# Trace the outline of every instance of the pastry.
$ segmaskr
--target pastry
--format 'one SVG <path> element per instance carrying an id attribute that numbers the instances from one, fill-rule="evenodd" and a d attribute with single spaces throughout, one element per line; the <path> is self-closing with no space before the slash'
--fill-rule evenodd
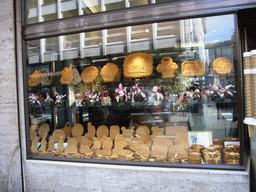
<path id="1" fill-rule="evenodd" d="M 98 138 L 102 138 L 104 136 L 108 137 L 109 135 L 109 130 L 107 126 L 103 125 L 102 125 L 98 127 L 97 132 L 97 136 Z"/>
<path id="2" fill-rule="evenodd" d="M 32 141 L 31 146 L 31 152 L 33 153 L 37 151 L 37 144 L 39 141 L 40 137 L 37 136 L 36 135 Z"/>
<path id="3" fill-rule="evenodd" d="M 61 136 L 60 136 L 58 141 L 58 145 L 56 151 L 62 153 L 64 150 L 64 144 L 63 146 L 65 137 Z"/>
<path id="4" fill-rule="evenodd" d="M 151 54 L 147 53 L 143 53 L 139 52 L 141 53 L 134 53 L 129 55 L 124 59 L 123 66 L 123 73 L 126 78 L 138 78 L 147 77 L 151 75 L 153 71 L 153 58 Z"/>
<path id="5" fill-rule="evenodd" d="M 61 129 L 65 132 L 65 136 L 67 137 L 70 137 L 72 132 L 72 128 L 70 122 L 67 122 L 65 125 L 65 127 Z"/>
<path id="6" fill-rule="evenodd" d="M 73 71 L 72 67 L 64 67 L 63 71 L 61 73 L 61 77 L 60 82 L 63 84 L 70 84 L 73 80 L 74 79 L 73 75 Z"/>
<path id="7" fill-rule="evenodd" d="M 41 141 L 41 145 L 39 149 L 39 152 L 45 152 L 46 150 L 47 140 L 46 142 L 46 137 L 44 136 Z"/>
<path id="8" fill-rule="evenodd" d="M 81 136 L 83 134 L 84 130 L 84 129 L 83 125 L 79 124 L 75 124 L 72 129 L 72 134 L 74 137 Z"/>
<path id="9" fill-rule="evenodd" d="M 215 71 L 217 73 L 221 75 L 228 74 L 231 72 L 233 66 L 231 61 L 227 58 L 223 57 L 220 57 L 216 59 L 213 62 L 213 68 Z"/>
<path id="10" fill-rule="evenodd" d="M 101 145 L 102 145 L 99 139 L 95 137 L 93 139 L 93 145 L 91 149 L 95 151 L 101 149 Z"/>
<path id="11" fill-rule="evenodd" d="M 52 135 L 53 135 L 54 141 L 55 143 L 59 142 L 61 136 L 62 137 L 65 139 L 65 132 L 61 129 L 55 129 Z"/>
<path id="12" fill-rule="evenodd" d="M 105 82 L 113 82 L 116 74 L 118 73 L 118 66 L 113 63 L 107 63 L 106 66 L 105 64 L 101 70 L 100 74 L 102 75 L 104 83 Z"/>
<path id="13" fill-rule="evenodd" d="M 81 76 L 82 81 L 86 83 L 90 83 L 94 81 L 98 76 L 99 72 L 98 68 L 94 66 L 91 66 L 87 67 L 82 71 Z"/>
<path id="14" fill-rule="evenodd" d="M 40 126 L 38 129 L 38 135 L 42 137 L 43 139 L 43 137 L 47 137 L 47 136 L 49 132 L 50 128 L 49 124 L 45 123 L 44 123 L 41 125 Z"/>
<path id="15" fill-rule="evenodd" d="M 29 83 L 28 81 L 29 86 L 34 87 L 32 86 L 37 86 L 41 81 L 41 71 L 42 73 L 41 69 L 39 70 L 35 70 L 31 76 L 30 75 Z"/>
<path id="16" fill-rule="evenodd" d="M 92 122 L 88 122 L 87 124 L 87 128 L 88 132 L 84 135 L 90 138 L 96 137 L 95 136 L 96 131 L 95 127 L 90 123 Z"/>
<path id="17" fill-rule="evenodd" d="M 205 65 L 203 61 L 195 60 L 192 60 L 188 61 L 184 61 L 181 65 L 181 71 L 183 76 L 201 76 L 205 74 Z"/>
<path id="18" fill-rule="evenodd" d="M 47 151 L 50 152 L 54 151 L 55 150 L 54 145 L 54 140 L 53 136 L 50 136 L 49 142 L 48 143 L 48 147 Z"/>
<path id="19" fill-rule="evenodd" d="M 119 135 L 120 133 L 120 129 L 118 125 L 113 125 L 111 126 L 110 127 L 110 137 L 113 141 L 118 133 Z"/>
<path id="20" fill-rule="evenodd" d="M 148 127 L 143 125 L 144 126 L 139 126 L 136 131 L 136 136 L 139 137 L 146 137 L 150 135 L 150 131 Z"/>
<path id="21" fill-rule="evenodd" d="M 174 71 L 178 69 L 178 65 L 174 62 L 173 63 L 173 59 L 170 57 L 165 57 L 161 59 L 161 64 L 158 64 L 157 69 L 156 67 L 157 72 L 162 73 L 162 78 L 168 78 L 175 77 L 174 72 Z"/>
<path id="22" fill-rule="evenodd" d="M 67 145 L 65 148 L 64 153 L 69 154 L 76 154 L 78 151 L 78 147 L 75 145 Z"/>

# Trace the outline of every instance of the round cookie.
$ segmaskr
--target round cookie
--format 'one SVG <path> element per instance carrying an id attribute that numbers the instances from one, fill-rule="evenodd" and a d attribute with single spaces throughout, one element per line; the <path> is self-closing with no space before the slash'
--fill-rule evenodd
<path id="1" fill-rule="evenodd" d="M 223 75 L 225 74 L 229 74 L 231 71 L 233 66 L 231 61 L 227 58 L 223 57 L 220 57 L 216 59 L 213 62 L 213 69 L 214 69 L 216 73 Z"/>
<path id="2" fill-rule="evenodd" d="M 72 134 L 74 137 L 81 136 L 83 134 L 84 130 L 84 129 L 83 125 L 79 124 L 75 124 L 72 129 Z"/>

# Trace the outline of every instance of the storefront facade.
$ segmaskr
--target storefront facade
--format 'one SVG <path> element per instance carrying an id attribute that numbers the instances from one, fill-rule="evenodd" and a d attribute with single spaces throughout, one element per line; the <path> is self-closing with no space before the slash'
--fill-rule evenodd
<path id="1" fill-rule="evenodd" d="M 96 31 L 126 27 L 132 24 L 131 30 L 139 28 L 143 25 L 150 24 L 163 24 L 162 28 L 169 26 L 164 23 L 177 21 L 187 23 L 182 19 L 195 18 L 207 18 L 217 15 L 231 16 L 234 21 L 234 29 L 238 28 L 239 10 L 244 10 L 255 7 L 255 1 L 244 2 L 236 1 L 231 4 L 225 1 L 215 8 L 211 6 L 211 1 L 189 3 L 185 1 L 180 4 L 178 2 L 162 4 L 155 6 L 143 7 L 143 11 L 147 10 L 148 18 L 144 17 L 146 13 L 139 13 L 140 8 L 132 9 L 123 9 L 124 15 L 117 11 L 113 11 L 106 15 L 102 14 L 89 17 L 80 17 L 74 20 L 50 21 L 44 26 L 35 24 L 25 26 L 21 16 L 21 2 L 2 2 L 2 33 L 1 38 L 4 45 L 2 49 L 1 88 L 2 97 L 1 110 L 1 129 L 2 133 L 1 156 L 1 190 L 26 191 L 69 191 L 73 190 L 82 191 L 199 191 L 250 191 L 250 164 L 255 162 L 254 146 L 255 140 L 255 133 L 248 139 L 247 131 L 239 130 L 248 128 L 238 123 L 237 129 L 241 143 L 241 164 L 229 166 L 223 158 L 223 164 L 211 165 L 206 161 L 199 165 L 191 163 L 191 166 L 180 162 L 176 164 L 170 163 L 169 156 L 167 161 L 161 162 L 160 156 L 150 156 L 147 162 L 141 154 L 139 161 L 116 161 L 116 159 L 103 159 L 101 154 L 88 159 L 74 156 L 63 155 L 54 157 L 48 153 L 41 153 L 31 150 L 29 126 L 31 127 L 29 120 L 33 113 L 29 109 L 27 98 L 32 91 L 28 91 L 26 73 L 32 74 L 36 68 L 30 68 L 37 63 L 46 63 L 50 53 L 43 52 L 43 62 L 41 57 L 33 57 L 36 52 L 31 45 L 38 40 L 40 46 L 44 37 L 47 46 L 47 39 L 62 36 L 67 36 L 66 40 L 72 40 L 69 34 L 78 35 L 78 39 L 81 38 L 82 26 L 86 23 L 88 28 L 83 31 L 91 34 Z M 242 42 L 236 41 L 236 48 L 241 47 L 230 55 L 236 54 L 237 64 L 242 58 L 242 51 L 251 51 L 243 48 Z M 61 123 L 53 119 L 50 123 L 54 128 L 63 127 L 69 118 L 67 112 L 65 121 Z M 63 61 L 72 59 L 70 53 L 61 55 Z M 244 76 L 238 70 L 234 76 L 237 81 Z M 197 46 L 201 54 L 199 58 L 207 60 L 208 56 L 202 57 L 205 53 Z M 243 96 L 242 86 L 238 85 L 236 92 Z M 132 51 L 137 46 L 131 46 L 135 41 L 130 40 L 131 47 L 124 48 Z M 197 131 L 190 120 L 189 131 Z M 153 50 L 156 46 L 164 45 L 164 41 L 157 45 L 152 39 Z M 237 99 L 241 110 L 245 107 L 241 105 L 244 99 Z M 108 17 L 103 28 L 101 24 L 105 16 Z M 239 37 L 241 32 L 238 30 L 234 30 L 235 36 Z M 110 51 L 106 47 L 105 52 L 111 55 L 112 47 Z M 172 7 L 175 14 L 167 14 Z M 73 48 L 71 43 L 63 49 Z M 158 75 L 156 78 L 147 79 L 144 81 L 159 79 Z M 167 35 L 163 33 L 162 37 L 156 40 L 161 40 Z M 180 26 L 178 35 L 183 34 Z M 173 41 L 165 41 L 172 46 Z M 119 33 L 114 31 L 111 37 Z M 114 37 L 110 43 L 115 44 Z M 238 69 L 244 69 L 235 64 Z M 244 118 L 244 113 L 240 111 L 243 117 L 237 118 Z M 58 120 L 62 118 L 60 113 L 58 117 Z M 161 80 L 162 85 L 167 81 Z M 215 49 L 208 46 L 208 50 Z M 81 52 L 87 54 L 89 50 Z M 252 162 L 250 162 L 249 154 L 252 158 Z M 200 30 L 191 32 L 199 33 Z M 200 35 L 195 38 L 200 40 Z M 86 49 L 86 44 L 81 48 Z M 26 50 L 30 50 L 28 56 Z M 75 121 L 80 122 L 79 117 Z M 77 52 L 72 52 L 74 56 Z M 94 37 L 94 34 L 88 37 Z M 184 11 L 185 7 L 188 11 Z M 101 45 L 105 43 L 103 40 Z"/>

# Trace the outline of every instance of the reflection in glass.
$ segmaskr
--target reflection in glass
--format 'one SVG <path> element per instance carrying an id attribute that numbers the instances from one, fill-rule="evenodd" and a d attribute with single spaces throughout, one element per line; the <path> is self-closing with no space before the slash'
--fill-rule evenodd
<path id="1" fill-rule="evenodd" d="M 46 0 L 42 2 L 44 3 L 38 7 L 40 8 L 38 9 L 41 9 L 41 12 L 38 12 L 42 14 L 40 15 L 39 16 L 39 22 L 54 20 L 56 20 L 62 17 L 58 17 L 58 6 L 57 2 L 60 2 L 56 0 Z"/>
<path id="2" fill-rule="evenodd" d="M 130 7 L 134 7 L 143 5 L 147 5 L 150 4 L 150 0 L 129 0 L 130 6 Z"/>
<path id="3" fill-rule="evenodd" d="M 73 34 L 75 35 L 70 35 L 64 36 L 64 49 L 79 48 L 80 46 L 80 38 L 79 34 Z"/>
<path id="4" fill-rule="evenodd" d="M 126 28 L 119 28 L 117 29 L 113 29 L 107 30 L 107 42 L 110 43 L 118 42 L 122 42 L 126 41 Z"/>
<path id="5" fill-rule="evenodd" d="M 62 18 L 74 17 L 79 15 L 78 10 L 78 1 L 76 0 L 62 0 L 61 3 L 61 8 Z"/>
<path id="6" fill-rule="evenodd" d="M 35 0 L 26 0 L 26 24 L 28 24 L 40 22 L 60 19 L 64 18 L 75 17 L 79 15 L 83 15 L 96 13 L 105 11 L 109 11 L 123 9 L 131 7 L 134 7 L 151 4 L 151 1 L 147 0 L 107 0 L 103 1 L 99 0 L 39 0 L 41 1 Z M 104 4 L 101 3 L 104 2 Z"/>
<path id="7" fill-rule="evenodd" d="M 105 3 L 105 11 L 108 11 L 121 9 L 125 8 L 125 0 L 114 0 L 116 1 L 108 0 L 110 1 L 106 0 Z"/>

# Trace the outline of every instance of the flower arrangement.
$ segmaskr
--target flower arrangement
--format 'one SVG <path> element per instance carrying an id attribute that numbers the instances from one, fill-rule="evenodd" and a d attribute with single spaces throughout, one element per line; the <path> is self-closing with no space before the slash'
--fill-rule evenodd
<path id="1" fill-rule="evenodd" d="M 144 100 L 146 96 L 144 92 L 143 93 L 144 87 L 140 86 L 142 87 L 137 86 L 140 84 L 136 83 L 131 89 L 131 92 L 127 93 L 132 96 L 132 102 L 139 102 Z"/>
<path id="2" fill-rule="evenodd" d="M 173 111 L 184 111 L 188 109 L 189 105 L 191 100 L 187 97 L 187 93 L 185 93 L 181 95 L 176 101 L 176 102 L 173 103 Z"/>
<path id="3" fill-rule="evenodd" d="M 158 86 L 154 86 L 152 90 L 152 94 L 155 98 L 157 102 L 159 102 L 163 100 L 164 98 L 163 94 L 161 93 L 162 87 L 162 85 Z"/>
<path id="4" fill-rule="evenodd" d="M 87 91 L 85 94 L 85 98 L 87 98 L 88 104 L 91 105 L 100 105 L 100 92 L 96 91 L 92 92 L 91 91 Z"/>
<path id="5" fill-rule="evenodd" d="M 53 99 L 49 97 L 51 96 L 46 92 L 46 99 L 44 101 L 45 104 L 49 104 L 53 103 Z"/>
<path id="6" fill-rule="evenodd" d="M 65 93 L 65 95 L 61 95 L 56 92 L 55 93 L 55 99 L 56 97 L 55 104 L 59 105 L 57 104 L 63 104 L 65 101 L 64 97 L 65 99 L 66 95 Z"/>
<path id="7" fill-rule="evenodd" d="M 29 101 L 29 105 L 32 106 L 37 106 L 35 105 L 40 106 L 42 105 L 37 94 L 36 93 L 32 93 L 28 98 Z"/>
<path id="8" fill-rule="evenodd" d="M 127 87 L 124 87 L 123 89 L 122 83 L 120 83 L 118 88 L 115 89 L 116 96 L 115 97 L 117 102 L 119 103 L 123 103 L 128 100 L 127 89 Z"/>
<path id="9" fill-rule="evenodd" d="M 213 89 L 210 92 L 210 94 L 213 99 L 216 98 L 224 99 L 227 98 L 233 98 L 235 96 L 236 92 L 237 91 L 230 89 L 234 86 L 233 85 L 229 85 L 225 86 L 224 87 L 220 85 L 218 86 L 213 85 L 213 86 L 211 85 L 209 86 Z"/>

